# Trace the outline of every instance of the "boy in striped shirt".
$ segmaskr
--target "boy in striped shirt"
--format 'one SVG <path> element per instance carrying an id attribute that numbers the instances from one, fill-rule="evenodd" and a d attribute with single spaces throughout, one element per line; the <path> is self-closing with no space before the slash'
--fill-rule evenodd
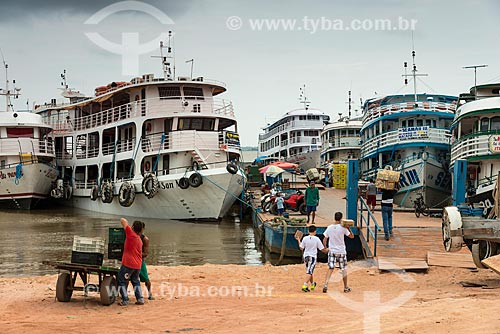
<path id="1" fill-rule="evenodd" d="M 313 278 L 313 273 L 315 268 L 317 256 L 317 251 L 318 249 L 324 253 L 328 253 L 328 249 L 324 247 L 320 239 L 316 235 L 316 226 L 312 225 L 309 228 L 309 235 L 304 237 L 301 242 L 298 236 L 296 234 L 296 239 L 298 242 L 300 248 L 303 252 L 304 261 L 306 266 L 306 279 L 302 287 L 302 291 L 307 292 L 315 289 L 316 285 Z M 308 287 L 308 283 L 310 283 L 310 287 Z"/>

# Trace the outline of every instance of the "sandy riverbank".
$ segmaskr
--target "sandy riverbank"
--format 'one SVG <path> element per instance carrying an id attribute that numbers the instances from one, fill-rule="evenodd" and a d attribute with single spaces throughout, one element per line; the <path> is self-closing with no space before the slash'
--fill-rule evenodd
<path id="1" fill-rule="evenodd" d="M 500 333 L 500 318 L 497 312 L 499 289 L 465 288 L 458 282 L 466 280 L 485 282 L 494 286 L 500 284 L 500 276 L 488 270 L 473 272 L 467 269 L 431 267 L 427 273 L 381 273 L 367 261 L 350 262 L 350 285 L 354 290 L 349 294 L 340 293 L 341 284 L 337 275 L 327 294 L 317 291 L 306 293 L 299 291 L 304 271 L 302 264 L 279 267 L 266 266 L 208 265 L 193 267 L 151 267 L 149 271 L 157 299 L 140 306 L 121 307 L 116 304 L 107 307 L 99 305 L 98 296 L 90 296 L 84 304 L 83 292 L 75 292 L 70 303 L 54 302 L 56 275 L 14 278 L 0 278 L 0 327 L 3 333 L 103 332 L 180 333 L 186 332 L 209 333 L 362 333 L 365 325 L 375 330 L 379 320 L 373 312 L 377 298 L 387 306 L 380 316 L 380 333 L 463 333 L 470 330 L 482 333 Z M 316 281 L 322 282 L 326 268 L 326 264 L 319 264 L 316 270 Z"/>

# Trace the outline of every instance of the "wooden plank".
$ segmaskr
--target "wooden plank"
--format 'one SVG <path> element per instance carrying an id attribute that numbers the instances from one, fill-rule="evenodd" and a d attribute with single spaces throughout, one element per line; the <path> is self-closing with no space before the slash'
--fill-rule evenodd
<path id="1" fill-rule="evenodd" d="M 482 264 L 496 272 L 498 274 L 500 274 L 500 255 L 496 255 L 485 259 L 481 261 Z"/>
<path id="2" fill-rule="evenodd" d="M 428 251 L 427 254 L 427 263 L 432 266 L 452 267 L 461 268 L 476 268 L 474 263 L 470 254 L 464 253 L 452 253 L 436 252 Z"/>
<path id="3" fill-rule="evenodd" d="M 494 235 L 494 233 L 493 228 L 464 228 L 466 229 L 461 229 L 450 231 L 450 236 L 471 236 L 486 235 L 490 236 Z"/>
<path id="4" fill-rule="evenodd" d="M 389 257 L 378 257 L 377 260 L 379 270 L 428 270 L 428 265 L 426 261 L 422 259 L 407 258 Z"/>

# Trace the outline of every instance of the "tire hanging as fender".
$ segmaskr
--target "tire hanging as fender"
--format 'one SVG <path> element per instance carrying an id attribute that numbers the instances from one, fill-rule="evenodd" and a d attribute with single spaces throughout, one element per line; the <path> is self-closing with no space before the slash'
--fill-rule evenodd
<path id="1" fill-rule="evenodd" d="M 158 179 L 156 175 L 152 173 L 145 173 L 145 174 L 142 181 L 142 190 L 145 196 L 149 199 L 153 198 L 158 192 L 159 190 L 159 183 Z"/>
<path id="2" fill-rule="evenodd" d="M 90 197 L 90 198 L 92 201 L 96 201 L 98 197 L 99 193 L 99 187 L 96 185 L 94 185 L 91 190 Z"/>
<path id="3" fill-rule="evenodd" d="M 111 203 L 113 200 L 113 186 L 111 181 L 104 181 L 101 187 L 101 198 L 103 203 Z"/>
<path id="4" fill-rule="evenodd" d="M 226 168 L 226 169 L 229 173 L 234 175 L 235 174 L 238 172 L 238 166 L 234 165 L 236 164 L 230 163 L 229 163 Z"/>
<path id="5" fill-rule="evenodd" d="M 176 181 L 178 186 L 182 189 L 187 189 L 189 186 L 190 185 L 189 180 L 187 177 L 182 177 L 182 178 L 178 180 L 180 181 Z"/>
<path id="6" fill-rule="evenodd" d="M 133 183 L 129 181 L 127 181 L 122 184 L 119 191 L 119 203 L 124 207 L 130 207 L 133 203 L 135 199 L 135 187 Z"/>
<path id="7" fill-rule="evenodd" d="M 189 178 L 189 185 L 194 188 L 196 188 L 203 184 L 203 179 L 201 174 L 196 172 L 197 173 L 193 173 Z"/>

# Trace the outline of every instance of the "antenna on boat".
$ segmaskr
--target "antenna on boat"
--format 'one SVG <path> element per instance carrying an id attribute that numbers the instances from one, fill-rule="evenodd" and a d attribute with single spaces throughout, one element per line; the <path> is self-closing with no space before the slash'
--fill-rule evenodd
<path id="1" fill-rule="evenodd" d="M 168 31 L 168 37 L 167 46 L 164 45 L 163 41 L 160 41 L 160 56 L 151 56 L 154 58 L 160 58 L 162 63 L 163 75 L 165 80 L 173 80 L 171 68 L 171 62 L 174 62 L 174 59 L 172 49 L 172 31 Z M 166 55 L 163 54 L 163 49 L 167 49 Z M 175 62 L 173 66 L 174 70 L 174 78 L 175 76 Z"/>
<path id="2" fill-rule="evenodd" d="M 349 90 L 348 95 L 349 96 L 348 99 L 348 119 L 352 118 L 351 117 L 352 101 L 351 94 L 351 90 Z"/>
<path id="3" fill-rule="evenodd" d="M 476 101 L 477 97 L 477 68 L 484 68 L 488 66 L 489 65 L 484 64 L 482 65 L 478 65 L 464 66 L 463 69 L 474 69 L 474 98 Z"/>
<path id="4" fill-rule="evenodd" d="M 64 81 L 62 83 L 61 81 L 61 85 L 64 89 L 68 89 L 68 86 L 66 78 L 66 70 L 64 69 L 62 74 L 60 75 L 62 80 Z"/>
<path id="5" fill-rule="evenodd" d="M 409 84 L 408 83 L 408 77 L 413 77 L 414 95 L 415 108 L 417 105 L 417 85 L 416 83 L 417 77 L 422 76 L 428 76 L 428 74 L 425 74 L 421 73 L 417 74 L 417 69 L 415 61 L 415 58 L 416 54 L 414 49 L 412 52 L 412 58 L 413 62 L 412 65 L 411 74 L 408 74 L 407 70 L 408 66 L 408 62 L 404 62 L 405 75 L 401 75 L 405 78 L 405 85 Z"/>
<path id="6" fill-rule="evenodd" d="M 0 95 L 5 96 L 6 98 L 6 111 L 8 111 L 14 107 L 11 103 L 10 97 L 12 96 L 16 99 L 19 97 L 21 88 L 15 88 L 15 80 L 11 81 L 14 85 L 13 92 L 11 91 L 9 87 L 8 72 L 8 65 L 5 60 L 2 50 L 0 48 L 0 54 L 2 58 L 2 60 L 3 66 L 5 70 L 5 88 L 3 89 L 0 88 Z"/>
<path id="7" fill-rule="evenodd" d="M 310 101 L 307 100 L 306 93 L 306 87 L 305 83 L 301 89 L 300 87 L 300 94 L 299 101 L 304 105 L 304 109 L 306 110 L 310 109 L 309 108 Z"/>

